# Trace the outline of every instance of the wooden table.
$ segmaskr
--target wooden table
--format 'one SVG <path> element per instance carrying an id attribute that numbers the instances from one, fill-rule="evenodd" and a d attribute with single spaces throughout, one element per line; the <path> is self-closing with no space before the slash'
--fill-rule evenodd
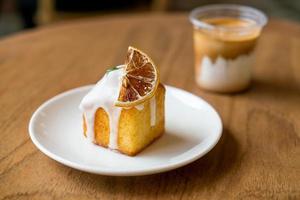
<path id="1" fill-rule="evenodd" d="M 186 15 L 145 15 L 134 16 L 117 16 L 96 18 L 53 25 L 5 38 L 0 41 L 0 172 L 0 199 L 154 199 L 271 199 L 275 198 L 300 199 L 300 46 L 300 24 L 272 19 L 266 28 L 258 45 L 258 57 L 254 72 L 254 86 L 246 92 L 234 95 L 223 95 L 205 92 L 196 87 L 193 77 L 192 29 Z M 136 46 L 149 54 L 160 68 L 161 78 L 164 83 L 185 89 L 198 95 L 210 102 L 219 112 L 223 119 L 224 125 L 223 136 L 214 149 L 205 156 L 193 163 L 179 169 L 160 174 L 140 177 L 112 177 L 89 174 L 66 167 L 48 158 L 37 149 L 30 140 L 27 129 L 29 120 L 34 110 L 47 99 L 66 90 L 95 82 L 102 76 L 106 68 L 123 62 L 128 45 Z"/>

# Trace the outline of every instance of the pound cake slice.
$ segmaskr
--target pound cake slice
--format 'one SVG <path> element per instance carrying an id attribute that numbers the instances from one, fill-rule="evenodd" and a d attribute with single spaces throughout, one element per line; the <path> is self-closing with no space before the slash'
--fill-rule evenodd
<path id="1" fill-rule="evenodd" d="M 118 127 L 118 136 L 117 141 L 118 151 L 127 155 L 134 156 L 162 135 L 164 131 L 164 111 L 165 89 L 163 85 L 159 84 L 155 94 L 150 100 L 148 100 L 141 105 L 127 109 L 123 108 L 120 115 Z M 95 143 L 104 147 L 109 147 L 110 133 L 109 121 L 109 117 L 103 108 L 100 108 L 96 111 L 94 127 L 95 137 Z M 86 137 L 86 123 L 84 119 L 84 133 Z"/>
<path id="2" fill-rule="evenodd" d="M 79 107 L 83 112 L 83 125 L 84 135 L 92 142 L 101 146 L 121 152 L 130 156 L 134 156 L 141 151 L 164 133 L 165 92 L 165 88 L 159 81 L 158 72 L 152 60 L 143 52 L 133 47 L 129 47 L 125 62 L 125 65 L 121 65 L 108 70 L 104 76 L 83 99 Z"/>

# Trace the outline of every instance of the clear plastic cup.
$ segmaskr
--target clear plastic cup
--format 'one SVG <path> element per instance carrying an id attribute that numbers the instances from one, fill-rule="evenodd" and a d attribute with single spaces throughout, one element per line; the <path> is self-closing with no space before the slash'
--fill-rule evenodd
<path id="1" fill-rule="evenodd" d="M 217 4 L 197 8 L 191 11 L 189 18 L 194 27 L 194 42 L 195 64 L 195 78 L 197 83 L 201 88 L 212 91 L 221 92 L 237 92 L 245 89 L 250 85 L 251 79 L 251 69 L 255 60 L 254 56 L 254 52 L 257 40 L 259 37 L 262 29 L 268 21 L 266 15 L 257 9 L 246 6 L 227 4 Z"/>

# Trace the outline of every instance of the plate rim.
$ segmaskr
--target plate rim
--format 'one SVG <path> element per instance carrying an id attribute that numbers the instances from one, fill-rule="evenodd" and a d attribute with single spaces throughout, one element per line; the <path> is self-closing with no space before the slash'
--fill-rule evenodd
<path id="1" fill-rule="evenodd" d="M 179 88 L 168 85 L 164 85 L 166 89 L 178 91 L 187 95 L 195 97 L 199 100 L 205 103 L 215 115 L 219 125 L 216 135 L 216 138 L 213 143 L 208 145 L 210 146 L 200 153 L 196 155 L 193 154 L 187 158 L 183 159 L 179 162 L 159 165 L 159 166 L 152 167 L 127 171 L 129 170 L 109 170 L 101 168 L 102 167 L 97 168 L 80 164 L 69 160 L 62 157 L 52 152 L 45 147 L 36 139 L 35 135 L 34 126 L 39 114 L 42 110 L 51 104 L 62 98 L 77 92 L 89 89 L 94 85 L 92 84 L 71 89 L 61 93 L 49 99 L 44 102 L 35 110 L 30 119 L 28 129 L 30 138 L 36 147 L 44 154 L 48 157 L 62 164 L 75 169 L 86 172 L 96 174 L 114 176 L 137 176 L 154 174 L 164 172 L 178 168 L 186 165 L 193 162 L 208 153 L 212 149 L 213 149 L 220 139 L 222 135 L 223 129 L 223 125 L 222 120 L 220 116 L 213 106 L 206 101 L 200 97 L 192 93 Z"/>

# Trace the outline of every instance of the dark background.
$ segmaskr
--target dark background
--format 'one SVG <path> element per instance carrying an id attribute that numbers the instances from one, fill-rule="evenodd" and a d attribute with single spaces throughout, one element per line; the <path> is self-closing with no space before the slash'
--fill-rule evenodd
<path id="1" fill-rule="evenodd" d="M 107 15 L 119 13 L 131 13 L 158 12 L 187 12 L 196 7 L 209 4 L 218 3 L 233 3 L 253 6 L 265 12 L 268 16 L 273 17 L 296 21 L 300 21 L 300 0 L 250 0 L 246 1 L 240 0 L 126 0 L 128 1 L 122 0 L 0 0 L 0 37 L 6 36 L 22 30 L 39 26 L 43 26 L 65 20 L 72 20 L 84 17 Z"/>

